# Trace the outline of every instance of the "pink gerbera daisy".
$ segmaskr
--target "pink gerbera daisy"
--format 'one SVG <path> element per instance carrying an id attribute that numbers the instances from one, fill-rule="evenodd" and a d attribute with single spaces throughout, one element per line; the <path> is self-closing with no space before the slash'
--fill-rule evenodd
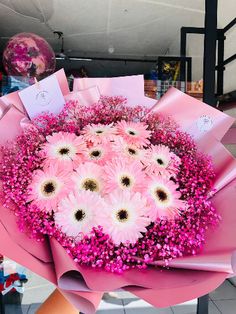
<path id="1" fill-rule="evenodd" d="M 180 158 L 176 155 L 170 151 L 170 150 L 167 146 L 163 145 L 151 145 L 150 149 L 147 150 L 147 157 L 144 161 L 144 165 L 146 166 L 146 172 L 149 173 L 162 174 L 168 177 L 177 175 L 178 169 L 181 162 Z"/>
<path id="2" fill-rule="evenodd" d="M 120 136 L 117 136 L 117 137 L 112 145 L 112 150 L 117 154 L 124 158 L 128 158 L 131 162 L 133 160 L 139 161 L 144 163 L 145 162 L 147 157 L 146 154 L 146 150 L 138 147 L 136 145 L 128 143 Z"/>
<path id="3" fill-rule="evenodd" d="M 179 215 L 180 211 L 186 207 L 186 203 L 181 199 L 181 193 L 177 190 L 179 186 L 172 181 L 160 176 L 156 176 L 152 175 L 147 185 L 146 195 L 148 199 L 151 206 L 155 206 L 157 208 L 158 216 L 162 218 L 166 217 L 167 218 L 173 218 L 177 215 Z"/>
<path id="4" fill-rule="evenodd" d="M 42 148 L 46 158 L 44 163 L 47 165 L 51 163 L 57 163 L 66 169 L 70 170 L 77 167 L 83 159 L 83 154 L 86 148 L 86 144 L 81 136 L 77 136 L 73 133 L 61 132 L 54 133 L 50 136 L 47 136 L 47 142 Z"/>
<path id="5" fill-rule="evenodd" d="M 33 176 L 31 184 L 29 186 L 28 201 L 31 201 L 41 209 L 48 211 L 56 211 L 59 200 L 64 197 L 68 194 L 72 187 L 71 182 L 68 177 L 68 173 L 63 170 L 56 165 L 53 164 L 44 170 L 37 170 L 33 172 Z"/>
<path id="6" fill-rule="evenodd" d="M 116 127 L 115 127 L 111 124 L 107 125 L 101 124 L 91 124 L 86 126 L 85 126 L 82 132 L 86 141 L 94 143 L 95 145 L 97 144 L 106 143 L 113 140 L 117 132 Z"/>
<path id="7" fill-rule="evenodd" d="M 85 160 L 88 161 L 96 163 L 100 165 L 104 165 L 104 164 L 112 159 L 116 156 L 115 152 L 111 150 L 110 143 L 106 143 L 108 144 L 103 144 L 93 145 L 87 148 L 84 154 Z"/>
<path id="8" fill-rule="evenodd" d="M 117 131 L 119 135 L 123 137 L 123 138 L 127 143 L 137 145 L 135 146 L 142 147 L 147 145 L 150 143 L 149 139 L 151 135 L 151 131 L 147 130 L 148 126 L 145 124 L 141 122 L 127 122 L 123 120 L 118 122 L 117 123 Z"/>
<path id="9" fill-rule="evenodd" d="M 102 193 L 103 189 L 103 176 L 102 167 L 98 165 L 91 162 L 84 162 L 86 163 L 80 165 L 76 170 L 72 176 L 72 181 L 74 182 L 76 191 L 88 190 L 92 192 Z"/>
<path id="10" fill-rule="evenodd" d="M 70 193 L 68 197 L 61 200 L 58 207 L 58 212 L 55 213 L 55 222 L 58 227 L 68 236 L 77 237 L 87 234 L 89 234 L 93 227 L 98 226 L 99 222 L 99 213 L 100 209 L 104 208 L 104 202 L 102 198 L 98 194 L 87 191 L 82 191 L 79 193 Z"/>
<path id="11" fill-rule="evenodd" d="M 105 233 L 109 234 L 116 245 L 134 243 L 143 236 L 142 233 L 146 232 L 146 228 L 150 223 L 150 219 L 145 216 L 147 208 L 146 199 L 142 197 L 140 193 L 132 193 L 129 191 L 125 191 L 117 190 L 110 194 L 106 201 L 107 201 L 107 206 L 106 210 L 102 211 L 100 215 L 104 216 L 104 221 L 102 225 Z"/>
<path id="12" fill-rule="evenodd" d="M 137 192 L 141 192 L 144 190 L 146 183 L 145 181 L 147 180 L 145 173 L 142 170 L 143 167 L 140 162 L 137 161 L 129 162 L 129 160 L 119 159 L 115 159 L 111 161 L 111 162 L 104 166 L 104 172 L 105 174 L 104 178 L 105 182 L 105 186 L 104 190 L 108 193 L 116 189 L 127 190 Z"/>

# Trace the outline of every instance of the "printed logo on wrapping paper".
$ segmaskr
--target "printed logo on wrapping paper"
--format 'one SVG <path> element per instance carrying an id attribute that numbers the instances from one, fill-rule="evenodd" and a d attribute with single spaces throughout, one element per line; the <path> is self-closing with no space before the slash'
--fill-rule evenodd
<path id="1" fill-rule="evenodd" d="M 49 92 L 45 90 L 43 90 L 39 92 L 36 96 L 36 101 L 38 106 L 43 106 L 41 107 L 48 106 L 52 100 L 52 98 L 50 96 Z"/>
<path id="2" fill-rule="evenodd" d="M 210 116 L 206 115 L 203 115 L 199 117 L 197 121 L 197 126 L 200 132 L 206 132 L 210 130 L 212 128 L 213 124 L 213 120 Z"/>

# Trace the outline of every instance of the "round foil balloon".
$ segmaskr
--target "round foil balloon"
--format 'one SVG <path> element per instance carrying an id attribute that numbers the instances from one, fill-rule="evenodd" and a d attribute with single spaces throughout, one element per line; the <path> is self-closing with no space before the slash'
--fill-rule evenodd
<path id="1" fill-rule="evenodd" d="M 55 69 L 55 64 L 56 64 L 54 51 L 45 39 L 35 34 L 31 33 L 19 33 L 11 38 L 8 42 L 3 53 L 3 61 L 4 67 L 8 75 L 17 76 L 23 76 L 41 78 L 45 77 L 53 73 Z"/>

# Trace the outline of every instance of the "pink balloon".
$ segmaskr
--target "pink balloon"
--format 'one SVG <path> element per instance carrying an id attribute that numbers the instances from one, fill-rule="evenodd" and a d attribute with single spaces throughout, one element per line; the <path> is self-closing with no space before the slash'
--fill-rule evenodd
<path id="1" fill-rule="evenodd" d="M 40 78 L 45 77 L 53 73 L 55 69 L 56 62 L 55 55 L 53 50 L 46 40 L 39 36 L 35 34 L 31 33 L 20 33 L 13 36 L 8 42 L 3 53 L 3 61 L 4 67 L 8 75 L 17 76 L 33 77 Z"/>

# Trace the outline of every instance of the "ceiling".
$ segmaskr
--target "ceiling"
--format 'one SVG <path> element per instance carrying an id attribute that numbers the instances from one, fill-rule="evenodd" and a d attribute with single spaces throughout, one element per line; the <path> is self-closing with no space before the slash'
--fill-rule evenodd
<path id="1" fill-rule="evenodd" d="M 62 31 L 64 34 L 64 44 L 65 52 L 71 56 L 88 56 L 117 57 L 121 56 L 146 57 L 161 55 L 165 55 L 170 47 L 174 47 L 173 54 L 179 54 L 179 46 L 180 28 L 183 26 L 198 26 L 200 27 L 204 25 L 204 0 L 164 0 L 160 1 L 154 0 L 66 0 L 0 0 L 0 49 L 2 49 L 9 37 L 17 33 L 30 31 L 42 36 L 48 40 L 53 47 L 55 51 L 60 51 L 60 41 L 52 31 Z"/>
<path id="2" fill-rule="evenodd" d="M 61 48 L 61 40 L 52 32 L 59 31 L 64 32 L 64 50 L 66 55 L 72 57 L 91 58 L 146 59 L 156 60 L 159 55 L 179 55 L 180 39 L 180 30 L 181 26 L 203 27 L 205 14 L 205 0 L 0 0 L 0 54 L 9 38 L 15 34 L 22 32 L 33 32 L 47 39 L 55 51 L 59 53 Z M 85 62 L 84 59 L 75 63 L 67 60 L 57 60 L 57 68 L 63 67 L 67 70 L 78 68 L 85 63 L 90 76 L 106 76 L 129 75 L 140 73 L 148 73 L 156 66 L 156 62 L 151 63 L 135 62 L 117 62 L 101 61 Z M 204 36 L 194 34 L 188 36 L 187 54 L 192 57 L 192 71 L 194 81 L 203 78 L 203 58 Z M 236 0 L 218 0 L 218 27 L 223 27 L 235 17 L 236 7 Z M 236 27 L 227 33 L 227 39 L 225 43 L 225 59 L 236 52 Z M 225 86 L 232 90 L 235 83 L 234 79 L 236 66 L 236 61 L 233 65 L 228 66 L 225 75 Z"/>

